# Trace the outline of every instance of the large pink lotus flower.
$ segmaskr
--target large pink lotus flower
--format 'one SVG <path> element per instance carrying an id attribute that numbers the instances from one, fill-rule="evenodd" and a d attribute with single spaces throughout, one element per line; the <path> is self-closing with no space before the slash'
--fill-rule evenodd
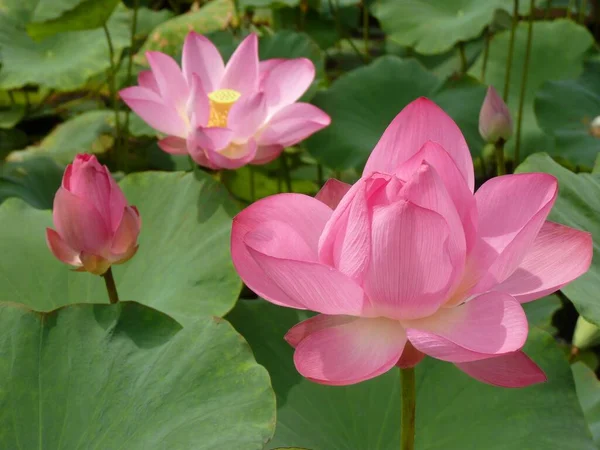
<path id="1" fill-rule="evenodd" d="M 76 267 L 80 270 L 102 275 L 114 264 L 124 263 L 132 257 L 138 249 L 137 240 L 141 224 L 138 210 L 133 206 L 129 206 L 123 193 L 112 177 L 107 167 L 100 165 L 95 156 L 80 153 L 65 170 L 61 186 L 55 196 L 53 208 L 53 220 L 56 231 L 50 228 L 46 230 L 47 244 L 54 255 L 63 262 Z"/>
<path id="2" fill-rule="evenodd" d="M 436 105 L 423 97 L 408 105 L 391 123 L 370 156 L 361 179 L 351 187 L 334 179 L 329 181 L 315 199 L 301 194 L 279 194 L 256 202 L 235 217 L 232 235 L 232 256 L 237 271 L 252 290 L 272 303 L 292 308 L 312 310 L 321 313 L 293 327 L 285 338 L 295 349 L 294 360 L 299 373 L 316 382 L 333 385 L 347 385 L 370 379 L 397 365 L 410 368 L 426 355 L 452 363 L 474 378 L 496 386 L 519 387 L 544 381 L 545 375 L 521 350 L 528 335 L 528 323 L 521 304 L 550 294 L 585 272 L 591 263 L 592 247 L 590 234 L 545 220 L 557 196 L 557 181 L 553 176 L 541 173 L 501 176 L 488 181 L 474 194 L 474 171 L 467 145 L 457 125 Z"/>
<path id="3" fill-rule="evenodd" d="M 271 59 L 259 62 L 257 36 L 251 33 L 238 47 L 225 67 L 217 48 L 205 37 L 190 31 L 184 43 L 181 69 L 171 57 L 159 52 L 147 52 L 146 56 L 152 70 L 139 73 L 138 85 L 120 91 L 121 98 L 144 120 L 153 128 L 166 135 L 158 144 L 164 151 L 174 154 L 189 154 L 200 165 L 214 169 L 233 169 L 248 164 L 264 164 L 276 158 L 284 148 L 296 144 L 331 123 L 329 116 L 312 104 L 297 102 L 311 84 L 315 75 L 314 65 L 307 58 L 287 59 Z"/>

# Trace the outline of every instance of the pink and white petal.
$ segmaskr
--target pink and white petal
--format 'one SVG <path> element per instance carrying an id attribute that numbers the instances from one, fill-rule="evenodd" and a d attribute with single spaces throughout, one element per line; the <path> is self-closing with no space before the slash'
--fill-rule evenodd
<path id="1" fill-rule="evenodd" d="M 195 137 L 196 133 L 190 133 L 186 140 L 186 145 L 187 151 L 194 162 L 203 167 L 206 167 L 213 170 L 217 170 L 220 168 L 213 164 L 208 158 L 206 153 L 198 144 Z"/>
<path id="2" fill-rule="evenodd" d="M 442 180 L 439 176 L 434 168 L 427 162 L 423 162 L 407 181 L 401 192 L 402 197 L 414 204 L 421 207 L 435 212 L 441 215 L 447 223 L 449 232 L 448 247 L 453 266 L 457 272 L 457 277 L 461 274 L 464 267 L 466 256 L 466 245 L 465 234 L 462 223 L 453 201 L 450 196 Z"/>
<path id="3" fill-rule="evenodd" d="M 507 279 L 517 268 L 532 245 L 552 207 L 557 196 L 558 186 L 556 178 L 551 175 L 542 173 L 532 173 L 495 177 L 484 184 L 475 195 L 479 217 L 478 232 L 478 241 L 469 261 L 469 276 L 474 279 L 482 278 L 471 293 L 483 292 Z"/>
<path id="4" fill-rule="evenodd" d="M 368 268 L 371 257 L 371 214 L 367 201 L 367 192 L 369 185 L 368 180 L 361 180 L 356 184 L 356 188 L 348 192 L 348 200 L 341 205 L 339 214 L 336 210 L 321 236 L 319 244 L 319 258 L 321 262 L 334 267 L 361 284 L 365 273 Z"/>
<path id="5" fill-rule="evenodd" d="M 50 228 L 46 228 L 46 241 L 49 248 L 56 258 L 65 263 L 74 266 L 81 266 L 81 262 L 79 258 L 79 253 L 70 247 L 60 236 L 56 231 Z"/>
<path id="6" fill-rule="evenodd" d="M 164 151 L 171 154 L 180 155 L 184 155 L 188 153 L 187 148 L 187 143 L 185 139 L 180 138 L 173 136 L 169 136 L 162 139 L 157 142 L 158 146 Z"/>
<path id="7" fill-rule="evenodd" d="M 397 319 L 414 319 L 431 315 L 439 308 L 445 299 L 449 289 L 454 282 L 455 273 L 448 248 L 448 226 L 443 217 L 432 211 L 402 200 L 395 203 L 375 209 L 372 218 L 372 252 L 369 267 L 364 284 L 365 291 L 373 303 L 373 307 L 380 315 Z"/>
<path id="8" fill-rule="evenodd" d="M 364 313 L 367 300 L 361 287 L 349 277 L 333 268 L 314 261 L 305 261 L 288 258 L 289 251 L 283 242 L 276 246 L 265 241 L 263 233 L 257 236 L 257 230 L 247 234 L 244 239 L 247 250 L 256 263 L 263 270 L 260 275 L 287 295 L 285 299 L 265 297 L 268 301 L 300 309 L 307 309 L 325 314 L 345 314 L 357 316 Z M 297 254 L 299 245 L 293 244 L 293 253 Z M 281 239 L 285 242 L 285 235 Z"/>
<path id="9" fill-rule="evenodd" d="M 131 248 L 135 247 L 140 230 L 140 222 L 138 213 L 132 207 L 126 207 L 122 216 L 121 221 L 112 239 L 111 252 L 114 255 L 119 257 L 113 259 L 120 259 L 120 256 L 128 252 Z"/>
<path id="10" fill-rule="evenodd" d="M 185 105 L 189 92 L 189 87 L 178 65 L 172 57 L 160 52 L 150 51 L 146 53 L 146 58 L 150 66 L 160 92 L 162 98 L 165 104 L 172 105 L 175 109 L 179 109 L 179 107 Z"/>
<path id="11" fill-rule="evenodd" d="M 188 127 L 182 116 L 173 107 L 165 105 L 157 94 L 148 89 L 135 86 L 121 90 L 119 94 L 122 100 L 151 127 L 160 132 L 169 135 L 177 136 L 182 138 L 186 136 Z"/>
<path id="12" fill-rule="evenodd" d="M 261 86 L 265 93 L 268 100 L 268 105 L 271 113 L 275 113 L 284 107 L 292 104 L 298 100 L 306 91 L 310 86 L 314 79 L 315 75 L 315 68 L 313 62 L 306 58 L 297 58 L 283 61 L 271 68 L 263 80 Z"/>
<path id="13" fill-rule="evenodd" d="M 510 277 L 494 288 L 494 290 L 509 293 L 522 303 L 540 298 L 558 290 L 587 271 L 591 263 L 593 251 L 592 235 L 589 233 L 551 222 L 546 221 L 534 241 L 532 246 L 517 269 Z"/>
<path id="14" fill-rule="evenodd" d="M 187 116 L 190 118 L 191 125 L 193 129 L 202 126 L 206 126 L 208 122 L 210 113 L 210 106 L 207 94 L 198 75 L 193 73 L 191 76 L 191 88 L 190 95 L 187 102 L 186 107 Z"/>
<path id="15" fill-rule="evenodd" d="M 461 305 L 451 308 L 442 308 L 432 316 L 403 323 L 407 331 L 407 337 L 417 350 L 435 358 L 451 362 L 462 362 L 475 361 L 520 350 L 527 339 L 528 325 L 526 316 L 519 302 L 508 294 L 497 292 L 487 292 Z"/>
<path id="16" fill-rule="evenodd" d="M 314 382 L 330 385 L 348 385 L 358 383 L 373 378 L 386 372 L 394 366 L 400 357 L 406 341 L 406 337 L 401 325 L 396 321 L 383 318 L 366 319 L 357 317 L 355 320 L 321 329 L 310 334 L 300 341 L 294 353 L 294 362 L 299 373 Z"/>
<path id="17" fill-rule="evenodd" d="M 259 295 L 279 304 L 302 308 L 302 306 L 293 300 L 277 286 L 268 279 L 264 272 L 249 253 L 244 242 L 246 235 L 254 230 L 262 224 L 274 220 L 282 221 L 292 226 L 312 250 L 317 250 L 319 237 L 332 212 L 326 205 L 311 197 L 299 194 L 279 194 L 262 199 L 252 204 L 234 217 L 231 238 L 231 250 L 233 263 L 239 275 L 249 288 Z"/>
<path id="18" fill-rule="evenodd" d="M 472 193 L 474 186 L 474 174 L 472 160 L 467 144 L 460 130 L 454 121 L 438 106 L 430 100 L 422 97 L 410 103 L 400 112 L 387 128 L 371 154 L 366 164 L 363 175 L 367 175 L 372 172 L 395 173 L 400 165 L 416 154 L 427 141 L 433 141 L 439 144 L 449 153 Z"/>
<path id="19" fill-rule="evenodd" d="M 214 151 L 209 148 L 206 149 L 206 155 L 211 163 L 220 168 L 227 169 L 237 169 L 251 162 L 255 158 L 257 146 L 255 140 L 251 138 L 251 139 L 244 143 L 237 144 L 232 142 L 226 147 L 218 151 Z"/>
<path id="20" fill-rule="evenodd" d="M 193 139 L 194 143 L 203 149 L 209 151 L 209 150 L 215 152 L 225 149 L 230 144 L 233 132 L 230 128 L 212 127 L 198 127 L 193 134 Z"/>
<path id="21" fill-rule="evenodd" d="M 344 196 L 349 190 L 351 187 L 351 185 L 343 182 L 334 178 L 332 178 L 327 180 L 323 186 L 315 196 L 316 199 L 324 203 L 332 209 L 336 209 L 336 208 Z"/>
<path id="22" fill-rule="evenodd" d="M 151 70 L 141 71 L 138 75 L 138 84 L 139 86 L 150 90 L 154 92 L 160 96 L 160 91 L 158 85 L 154 76 Z"/>
<path id="23" fill-rule="evenodd" d="M 511 388 L 517 388 L 529 386 L 535 384 L 546 382 L 547 378 L 545 374 L 526 354 L 521 351 L 478 361 L 459 363 L 455 364 L 457 368 L 473 378 L 490 385 Z"/>
<path id="24" fill-rule="evenodd" d="M 317 315 L 297 324 L 288 331 L 284 337 L 284 338 L 289 345 L 296 348 L 302 340 L 311 334 L 326 328 L 330 328 L 355 321 L 357 318 L 352 316 L 342 315 L 331 315 L 319 314 Z"/>
<path id="25" fill-rule="evenodd" d="M 233 132 L 232 140 L 245 142 L 257 132 L 264 122 L 267 116 L 267 107 L 265 94 L 261 92 L 257 93 L 240 98 L 232 107 L 229 113 L 227 121 L 227 125 Z"/>
<path id="26" fill-rule="evenodd" d="M 110 243 L 110 238 L 111 234 L 107 224 L 92 203 L 83 200 L 61 187 L 57 192 L 54 200 L 53 213 L 53 219 L 57 232 L 72 249 L 79 252 L 84 251 L 91 253 L 104 254 L 107 247 Z"/>
<path id="27" fill-rule="evenodd" d="M 294 145 L 320 130 L 329 125 L 331 121 L 330 117 L 320 109 L 308 103 L 294 103 L 294 104 L 284 107 L 271 118 L 265 128 L 258 136 L 258 142 L 260 146 L 277 145 L 284 147 L 288 147 Z"/>
<path id="28" fill-rule="evenodd" d="M 194 73 L 198 76 L 204 91 L 208 93 L 213 91 L 219 89 L 219 85 L 225 69 L 224 63 L 219 52 L 212 42 L 206 37 L 192 31 L 187 34 L 183 47 L 182 58 L 182 68 L 183 74 L 189 85 L 191 85 Z"/>
<path id="29" fill-rule="evenodd" d="M 275 159 L 283 152 L 284 148 L 283 146 L 275 144 L 276 145 L 268 145 L 258 146 L 255 157 L 251 162 L 251 164 L 256 165 L 260 165 L 269 163 Z"/>
<path id="30" fill-rule="evenodd" d="M 397 176 L 404 180 L 408 180 L 417 169 L 421 166 L 424 161 L 434 168 L 443 182 L 445 187 L 453 201 L 462 223 L 465 234 L 466 245 L 468 254 L 473 249 L 477 235 L 477 209 L 475 199 L 465 180 L 462 176 L 456 164 L 448 152 L 440 145 L 431 141 L 427 141 L 416 154 L 403 163 L 396 172 Z"/>
<path id="31" fill-rule="evenodd" d="M 258 69 L 259 65 L 258 52 L 258 39 L 256 33 L 252 33 L 244 39 L 237 48 L 229 60 L 227 64 L 220 84 L 219 89 L 231 89 L 240 92 L 242 96 L 250 94 L 258 90 L 259 76 Z"/>

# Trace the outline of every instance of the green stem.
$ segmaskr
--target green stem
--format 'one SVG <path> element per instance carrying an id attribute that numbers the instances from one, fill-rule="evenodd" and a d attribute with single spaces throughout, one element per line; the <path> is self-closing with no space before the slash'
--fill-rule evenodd
<path id="1" fill-rule="evenodd" d="M 249 171 L 250 191 L 250 197 L 252 203 L 256 200 L 255 189 L 255 170 L 253 166 L 249 165 Z"/>
<path id="2" fill-rule="evenodd" d="M 544 20 L 548 20 L 550 18 L 550 14 L 552 9 L 552 0 L 547 0 L 546 8 L 544 16 Z"/>
<path id="3" fill-rule="evenodd" d="M 587 3 L 586 5 L 586 0 L 580 0 L 579 7 L 578 22 L 581 24 L 585 26 L 586 11 Z"/>
<path id="4" fill-rule="evenodd" d="M 108 293 L 110 304 L 114 304 L 119 302 L 119 298 L 114 279 L 112 272 L 112 268 L 109 268 L 102 276 L 104 279 Z"/>
<path id="5" fill-rule="evenodd" d="M 414 368 L 408 368 L 406 369 L 400 369 L 402 405 L 401 418 L 401 450 L 414 450 L 415 434 L 415 417 L 416 401 L 415 378 Z"/>
<path id="6" fill-rule="evenodd" d="M 365 49 L 365 54 L 368 60 L 370 58 L 369 45 L 369 13 L 368 6 L 366 0 L 363 0 L 363 28 L 363 38 Z"/>
<path id="7" fill-rule="evenodd" d="M 293 192 L 292 189 L 292 185 L 289 167 L 287 161 L 287 156 L 285 152 L 282 152 L 280 157 L 281 167 L 282 174 L 286 185 L 287 192 Z"/>
<path id="8" fill-rule="evenodd" d="M 506 169 L 504 157 L 504 147 L 505 141 L 501 137 L 495 144 L 495 153 L 496 157 L 497 175 L 500 176 L 506 174 Z"/>
<path id="9" fill-rule="evenodd" d="M 466 73 L 468 66 L 468 64 L 465 49 L 465 45 L 463 41 L 458 42 L 459 55 L 460 53 L 461 67 L 461 73 L 464 74 Z"/>
<path id="10" fill-rule="evenodd" d="M 16 102 L 15 99 L 14 95 L 12 91 L 8 90 L 7 93 L 9 97 L 11 104 L 11 105 L 15 105 Z"/>
<path id="11" fill-rule="evenodd" d="M 319 188 L 323 186 L 324 182 L 323 170 L 323 166 L 319 163 L 317 166 L 317 183 L 319 187 Z"/>
<path id="12" fill-rule="evenodd" d="M 569 2 L 567 8 L 566 17 L 567 19 L 571 19 L 572 17 L 572 11 L 574 4 L 575 0 L 569 0 Z"/>
<path id="13" fill-rule="evenodd" d="M 513 57 L 514 49 L 515 36 L 516 30 L 518 24 L 519 10 L 519 0 L 514 0 L 514 4 L 512 22 L 509 46 L 506 65 L 505 80 L 503 95 L 504 102 L 508 102 L 509 89 L 511 73 Z"/>
<path id="14" fill-rule="evenodd" d="M 485 77 L 487 66 L 489 54 L 489 49 L 491 37 L 491 32 L 488 27 L 484 33 L 485 33 L 484 40 L 484 50 L 482 67 L 481 74 L 481 81 L 483 82 L 485 81 Z"/>
<path id="15" fill-rule="evenodd" d="M 116 74 L 116 70 L 114 60 L 115 55 L 112 40 L 106 22 L 103 27 L 108 45 L 110 65 L 109 78 L 109 83 L 110 97 L 115 116 L 115 131 L 116 129 L 115 148 L 117 155 L 121 134 L 118 106 L 116 99 L 116 82 L 115 78 Z"/>
<path id="16" fill-rule="evenodd" d="M 131 79 L 133 62 L 134 50 L 133 52 L 136 31 L 137 29 L 137 20 L 139 5 L 139 0 L 134 0 L 134 6 L 131 30 L 131 36 L 126 78 L 126 83 L 128 87 L 131 83 Z M 123 132 L 123 155 L 125 163 L 127 162 L 128 144 L 129 123 L 130 117 L 130 109 L 126 108 Z"/>
<path id="17" fill-rule="evenodd" d="M 520 94 L 519 99 L 518 114 L 517 118 L 516 135 L 514 159 L 514 167 L 518 166 L 520 159 L 520 154 L 521 132 L 525 97 L 528 73 L 532 43 L 535 2 L 534 0 L 530 0 L 530 6 L 528 30 L 526 47 L 525 60 L 523 64 L 523 69 Z"/>

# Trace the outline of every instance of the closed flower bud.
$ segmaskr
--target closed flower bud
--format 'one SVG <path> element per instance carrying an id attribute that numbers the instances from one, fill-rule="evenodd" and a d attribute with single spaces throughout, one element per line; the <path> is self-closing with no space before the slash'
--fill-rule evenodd
<path id="1" fill-rule="evenodd" d="M 123 193 L 106 166 L 101 166 L 94 155 L 80 154 L 75 159 L 73 163 L 67 166 L 60 187 L 55 196 L 53 210 L 53 221 L 55 229 L 47 228 L 46 233 L 47 243 L 53 254 L 64 263 L 74 266 L 79 270 L 101 275 L 107 271 L 112 264 L 119 264 L 128 261 L 137 251 L 137 240 L 141 224 L 138 210 L 133 206 L 129 206 Z"/>
<path id="2" fill-rule="evenodd" d="M 489 143 L 495 143 L 500 139 L 506 141 L 512 136 L 513 130 L 513 124 L 509 109 L 493 87 L 489 86 L 483 103 L 480 111 L 479 122 L 479 131 L 484 140 Z"/>

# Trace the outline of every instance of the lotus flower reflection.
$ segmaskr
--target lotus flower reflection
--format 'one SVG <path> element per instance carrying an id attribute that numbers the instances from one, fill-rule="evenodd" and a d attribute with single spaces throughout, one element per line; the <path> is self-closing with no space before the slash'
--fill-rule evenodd
<path id="1" fill-rule="evenodd" d="M 521 351 L 528 335 L 528 323 L 521 304 L 543 297 L 567 284 L 588 269 L 593 251 L 590 234 L 545 220 L 557 196 L 557 181 L 553 176 L 541 173 L 510 175 L 491 179 L 474 193 L 474 171 L 468 147 L 457 125 L 435 104 L 423 97 L 408 105 L 391 123 L 370 156 L 361 179 L 352 186 L 330 179 L 316 198 L 298 194 L 280 194 L 260 200 L 242 211 L 233 221 L 232 254 L 237 271 L 252 290 L 272 303 L 292 308 L 313 310 L 319 314 L 293 327 L 284 338 L 295 348 L 294 361 L 298 371 L 305 377 L 321 384 L 349 385 L 378 376 L 394 366 L 411 367 L 427 355 L 451 363 L 474 378 L 493 385 L 518 388 L 546 380 L 543 371 Z"/>

